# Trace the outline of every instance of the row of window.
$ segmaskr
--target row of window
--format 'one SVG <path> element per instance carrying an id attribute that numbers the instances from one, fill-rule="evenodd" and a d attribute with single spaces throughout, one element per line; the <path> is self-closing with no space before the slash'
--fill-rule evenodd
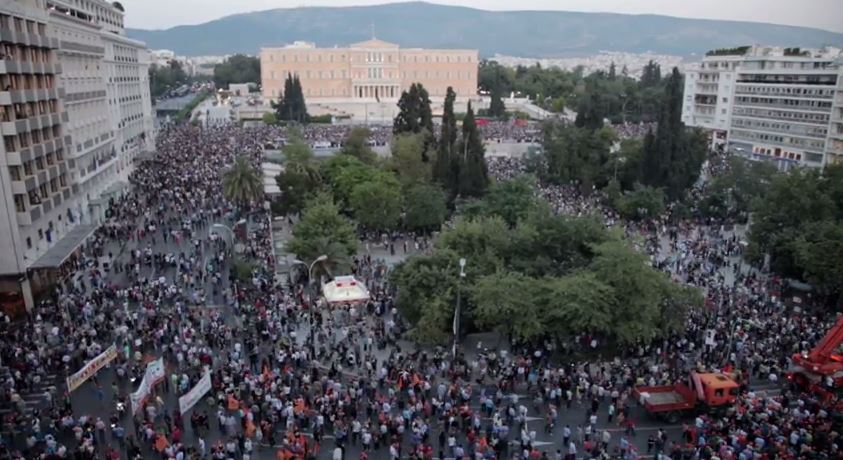
<path id="1" fill-rule="evenodd" d="M 42 101 L 23 103 L 17 103 L 10 105 L 5 105 L 0 108 L 0 121 L 5 122 L 27 119 L 34 116 L 57 113 L 57 109 L 58 105 L 56 100 L 51 100 L 47 101 L 41 100 Z"/>
<path id="2" fill-rule="evenodd" d="M 55 86 L 55 77 L 52 75 L 28 74 L 2 74 L 0 77 L 0 88 L 4 91 L 30 90 L 37 89 L 53 89 Z"/>
<path id="3" fill-rule="evenodd" d="M 37 189 L 29 190 L 27 194 L 14 194 L 14 201 L 16 211 L 21 213 L 26 212 L 29 207 L 42 204 L 45 200 L 49 199 L 51 194 L 57 193 L 62 189 L 67 187 L 67 180 L 65 174 L 61 174 L 59 177 L 51 179 L 48 183 L 40 184 Z M 29 205 L 27 207 L 27 200 Z"/>
<path id="4" fill-rule="evenodd" d="M 46 26 L 44 23 L 36 22 L 32 20 L 27 20 L 20 17 L 15 17 L 5 14 L 0 14 L 0 29 L 11 30 L 13 27 L 15 31 L 20 33 L 25 32 L 32 34 L 45 35 L 46 33 Z"/>
<path id="5" fill-rule="evenodd" d="M 64 153 L 63 149 L 58 149 L 54 152 L 51 152 L 47 154 L 25 162 L 21 165 L 11 165 L 8 167 L 11 179 L 18 182 L 34 175 L 35 170 L 39 171 L 43 171 L 44 169 L 64 160 Z"/>
<path id="6" fill-rule="evenodd" d="M 832 105 L 831 101 L 818 101 L 768 97 L 739 97 L 736 98 L 736 104 L 744 104 L 775 107 L 780 106 L 801 110 L 818 110 L 829 111 Z"/>
<path id="7" fill-rule="evenodd" d="M 832 98 L 835 92 L 834 88 L 803 88 L 788 86 L 751 86 L 741 85 L 736 88 L 736 94 L 782 95 L 801 96 L 805 97 L 824 98 Z"/>
<path id="8" fill-rule="evenodd" d="M 411 54 L 401 55 L 400 59 L 393 54 L 387 54 L 376 52 L 369 52 L 369 53 L 357 55 L 351 55 L 351 62 L 382 63 L 402 62 L 409 63 L 470 63 L 475 62 L 474 57 L 470 55 L 450 55 Z M 269 59 L 270 62 L 317 62 L 346 62 L 346 54 L 337 54 L 333 53 L 325 54 L 319 51 L 311 52 L 298 52 L 293 53 L 281 52 L 269 52 Z"/>
<path id="9" fill-rule="evenodd" d="M 750 116 L 760 118 L 765 118 L 778 119 L 810 123 L 828 123 L 830 117 L 828 114 L 799 112 L 745 107 L 734 107 L 733 114 L 737 116 Z"/>
<path id="10" fill-rule="evenodd" d="M 3 135 L 4 145 L 7 152 L 15 152 L 19 149 L 30 147 L 30 146 L 59 137 L 61 132 L 59 124 L 41 129 L 36 129 L 30 132 L 26 132 L 15 135 Z"/>
<path id="11" fill-rule="evenodd" d="M 752 141 L 758 141 L 786 146 L 798 147 L 804 149 L 809 149 L 822 150 L 825 144 L 824 140 L 809 139 L 798 137 L 785 136 L 777 134 L 750 131 L 746 131 L 741 129 L 732 129 L 729 136 L 733 139 L 740 139 Z"/>
<path id="12" fill-rule="evenodd" d="M 330 70 L 316 71 L 306 70 L 300 73 L 293 71 L 282 71 L 278 74 L 274 70 L 270 72 L 270 80 L 286 79 L 290 75 L 300 76 L 305 79 L 347 79 L 347 73 L 345 70 L 339 71 Z M 474 74 L 472 71 L 426 71 L 405 71 L 400 73 L 403 79 L 417 79 L 421 78 L 471 80 Z M 365 77 L 371 79 L 396 78 L 392 72 L 384 72 L 384 68 L 372 67 L 368 67 Z M 352 78 L 365 78 L 364 74 L 356 72 L 352 74 Z"/>
<path id="13" fill-rule="evenodd" d="M 796 135 L 820 138 L 824 139 L 828 134 L 827 125 L 819 126 L 814 126 L 764 120 L 760 120 L 748 118 L 742 118 L 736 116 L 732 118 L 732 126 L 753 129 L 781 132 Z"/>

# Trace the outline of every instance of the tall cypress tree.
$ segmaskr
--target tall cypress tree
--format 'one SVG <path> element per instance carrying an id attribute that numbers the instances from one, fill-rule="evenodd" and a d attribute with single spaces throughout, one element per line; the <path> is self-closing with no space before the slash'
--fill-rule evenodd
<path id="1" fill-rule="evenodd" d="M 496 118 L 504 118 L 506 114 L 506 110 L 505 105 L 502 98 L 501 91 L 499 86 L 496 86 L 492 89 L 489 110 L 489 116 Z"/>
<path id="2" fill-rule="evenodd" d="M 454 154 L 454 150 L 457 137 L 457 133 L 456 118 L 454 112 L 454 103 L 456 95 L 452 87 L 448 87 L 447 89 L 443 112 L 442 121 L 436 159 L 434 166 L 434 175 L 437 181 L 449 192 L 449 196 L 453 197 L 458 193 L 457 186 L 459 166 L 458 158 Z"/>
<path id="3" fill-rule="evenodd" d="M 300 79 L 297 74 L 294 79 L 294 104 L 296 120 L 301 123 L 308 121 L 308 115 L 304 96 Z"/>
<path id="4" fill-rule="evenodd" d="M 481 137 L 476 125 L 473 108 L 469 102 L 462 128 L 462 138 L 457 153 L 461 159 L 461 164 L 459 170 L 459 194 L 464 197 L 477 197 L 483 194 L 488 184 L 488 175 L 485 162 L 485 151 Z"/>
<path id="5" fill-rule="evenodd" d="M 658 117 L 658 125 L 655 134 L 649 133 L 644 139 L 641 181 L 648 185 L 664 188 L 666 195 L 673 200 L 680 198 L 684 191 L 691 186 L 698 176 L 705 154 L 705 146 L 700 144 L 700 140 L 686 131 L 681 119 L 683 84 L 682 76 L 675 67 L 670 76 L 666 79 L 664 95 Z"/>
<path id="6" fill-rule="evenodd" d="M 433 121 L 431 105 L 429 94 L 422 84 L 418 83 L 413 83 L 408 90 L 403 91 L 398 103 L 399 112 L 394 121 L 393 128 L 393 134 L 410 133 L 419 133 L 426 129 L 429 134 L 433 135 Z"/>

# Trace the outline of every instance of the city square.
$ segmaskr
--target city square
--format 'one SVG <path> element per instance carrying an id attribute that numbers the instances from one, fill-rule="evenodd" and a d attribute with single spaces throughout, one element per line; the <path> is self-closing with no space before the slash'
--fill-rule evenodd
<path id="1" fill-rule="evenodd" d="M 188 78 L 175 58 L 159 67 L 146 45 L 125 35 L 121 3 L 28 0 L 0 6 L 4 217 L 0 245 L 3 297 L 0 327 L 0 459 L 532 459 L 717 459 L 840 458 L 843 319 L 838 315 L 843 285 L 843 143 L 843 54 L 838 50 L 749 46 L 708 51 L 699 65 L 681 72 L 649 60 L 634 77 L 612 65 L 590 74 L 538 66 L 510 68 L 481 58 L 478 50 L 409 48 L 374 38 L 334 49 L 303 43 L 261 49 L 259 58 L 237 55 L 216 64 L 213 79 Z M 91 38 L 75 42 L 80 26 Z"/>

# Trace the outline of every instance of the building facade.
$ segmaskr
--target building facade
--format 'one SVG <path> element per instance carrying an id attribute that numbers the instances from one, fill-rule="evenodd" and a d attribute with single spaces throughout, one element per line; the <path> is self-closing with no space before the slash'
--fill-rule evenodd
<path id="1" fill-rule="evenodd" d="M 108 198 L 123 190 L 135 156 L 154 147 L 153 122 L 147 72 L 149 57 L 144 44 L 124 37 L 122 6 L 102 0 L 17 0 L 0 2 L 0 112 L 3 141 L 0 153 L 0 198 L 4 204 L 0 219 L 0 300 L 6 306 L 8 297 L 21 298 L 27 307 L 33 306 L 33 295 L 61 276 L 60 269 L 102 221 Z"/>
<path id="2" fill-rule="evenodd" d="M 459 49 L 402 49 L 398 45 L 374 39 L 341 48 L 316 48 L 312 43 L 298 42 L 284 47 L 264 48 L 260 51 L 262 90 L 265 98 L 276 99 L 283 95 L 284 82 L 288 75 L 298 75 L 306 101 L 327 101 L 364 102 L 397 101 L 403 91 L 413 83 L 422 83 L 432 99 L 444 98 L 447 87 L 452 86 L 459 99 L 465 100 L 476 95 L 479 57 L 477 50 Z"/>
<path id="3" fill-rule="evenodd" d="M 59 41 L 49 33 L 45 0 L 27 0 L 0 3 L 0 117 L 3 142 L 0 146 L 0 199 L 2 206 L 0 213 L 0 290 L 6 298 L 13 296 L 31 306 L 32 298 L 28 279 L 25 275 L 27 268 L 74 226 L 72 211 L 74 194 L 71 173 L 74 163 L 70 156 L 73 146 L 66 128 L 68 120 L 61 97 L 63 92 L 59 90 L 59 77 L 62 71 L 57 52 Z"/>
<path id="4" fill-rule="evenodd" d="M 840 154 L 834 152 L 834 138 L 839 135 L 831 124 L 836 106 L 840 107 L 840 84 L 843 55 L 839 49 L 806 50 L 755 46 L 709 53 L 703 60 L 698 69 L 690 70 L 686 75 L 682 117 L 684 124 L 713 130 L 713 142 L 749 158 L 772 160 L 782 168 L 798 165 L 818 167 L 837 161 Z"/>

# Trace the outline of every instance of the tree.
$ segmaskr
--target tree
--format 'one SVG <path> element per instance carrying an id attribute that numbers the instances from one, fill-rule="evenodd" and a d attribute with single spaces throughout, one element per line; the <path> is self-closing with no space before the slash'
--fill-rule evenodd
<path id="1" fill-rule="evenodd" d="M 247 207 L 260 199 L 263 195 L 263 185 L 260 175 L 250 162 L 248 156 L 242 155 L 237 157 L 233 165 L 224 172 L 222 176 L 222 181 L 223 191 L 226 198 L 237 205 L 243 208 Z"/>
<path id="2" fill-rule="evenodd" d="M 506 109 L 501 95 L 501 91 L 499 87 L 497 87 L 491 91 L 491 99 L 488 113 L 490 117 L 501 119 L 505 118 L 506 114 Z"/>
<path id="3" fill-rule="evenodd" d="M 432 178 L 432 174 L 433 164 L 424 160 L 430 155 L 425 153 L 425 148 L 426 134 L 401 134 L 392 137 L 391 148 L 391 157 L 389 163 L 391 169 L 396 172 L 401 183 L 406 186 L 414 184 L 429 182 Z"/>
<path id="4" fill-rule="evenodd" d="M 642 76 L 638 84 L 643 88 L 658 86 L 661 81 L 661 70 L 660 65 L 652 60 L 650 60 L 647 65 L 646 64 L 642 71 Z"/>
<path id="5" fill-rule="evenodd" d="M 285 80 L 284 91 L 277 103 L 273 103 L 272 106 L 275 110 L 276 116 L 279 120 L 290 121 L 301 123 L 307 122 L 309 118 L 301 84 L 298 75 L 289 74 Z"/>
<path id="6" fill-rule="evenodd" d="M 180 62 L 172 59 L 167 65 L 159 66 L 154 64 L 150 66 L 148 71 L 150 86 L 150 93 L 153 98 L 160 97 L 169 91 L 187 83 L 189 79 L 186 73 L 183 69 Z"/>
<path id="7" fill-rule="evenodd" d="M 368 144 L 368 140 L 371 133 L 366 127 L 355 127 L 350 131 L 341 151 L 342 154 L 351 155 L 358 159 L 362 162 L 368 164 L 374 164 L 377 160 L 377 155 Z"/>
<path id="8" fill-rule="evenodd" d="M 362 183 L 374 180 L 375 176 L 382 172 L 377 169 L 363 163 L 355 157 L 348 155 L 336 155 L 323 164 L 322 173 L 324 180 L 330 187 L 334 197 L 340 205 L 345 207 L 349 206 L 351 193 L 355 186 Z"/>
<path id="9" fill-rule="evenodd" d="M 609 80 L 614 80 L 617 78 L 616 71 L 616 66 L 614 62 L 615 61 L 612 61 L 608 72 L 608 76 Z"/>
<path id="10" fill-rule="evenodd" d="M 262 120 L 264 124 L 269 125 L 274 125 L 278 124 L 278 120 L 277 115 L 273 112 L 267 112 L 262 116 Z"/>
<path id="11" fill-rule="evenodd" d="M 516 273 L 505 273 L 499 272 L 479 278 L 471 287 L 470 294 L 474 305 L 472 312 L 476 325 L 485 330 L 498 329 L 523 341 L 530 341 L 538 338 L 547 333 L 547 327 L 539 305 L 535 298 L 538 293 L 541 281 Z"/>
<path id="12" fill-rule="evenodd" d="M 534 179 L 529 176 L 520 176 L 512 180 L 494 183 L 490 188 L 483 201 L 487 215 L 496 215 L 502 218 L 510 227 L 514 227 L 518 222 L 525 218 L 534 208 L 536 203 L 535 192 L 536 183 Z"/>
<path id="13" fill-rule="evenodd" d="M 432 111 L 430 105 L 431 102 L 427 91 L 421 83 L 413 83 L 408 90 L 403 91 L 398 103 L 399 108 L 399 112 L 394 121 L 393 128 L 393 134 L 410 133 L 420 133 L 425 130 L 429 135 L 433 135 L 433 122 Z"/>
<path id="14" fill-rule="evenodd" d="M 261 80 L 260 58 L 248 56 L 241 54 L 236 54 L 229 57 L 223 62 L 214 66 L 213 73 L 213 79 L 217 88 L 226 88 L 233 83 L 259 83 Z"/>
<path id="15" fill-rule="evenodd" d="M 477 197 L 483 194 L 488 184 L 488 175 L 485 160 L 485 149 L 478 129 L 475 122 L 473 110 L 469 102 L 462 128 L 462 136 L 457 154 L 460 155 L 459 180 L 459 195 L 463 197 Z"/>
<path id="16" fill-rule="evenodd" d="M 830 220 L 807 223 L 802 227 L 800 235 L 793 244 L 794 260 L 795 264 L 804 270 L 802 278 L 831 296 L 838 297 L 843 289 L 843 222 Z"/>
<path id="17" fill-rule="evenodd" d="M 402 203 L 399 183 L 392 175 L 380 174 L 374 180 L 360 183 L 354 186 L 349 199 L 349 203 L 359 224 L 366 229 L 385 231 L 393 230 L 397 226 L 400 216 Z"/>
<path id="18" fill-rule="evenodd" d="M 625 218 L 634 220 L 658 218 L 665 210 L 665 199 L 664 194 L 661 189 L 636 184 L 633 190 L 626 193 L 620 197 L 616 205 L 618 212 Z"/>
<path id="19" fill-rule="evenodd" d="M 449 194 L 449 199 L 454 197 L 458 194 L 459 161 L 458 156 L 454 153 L 458 133 L 456 123 L 456 118 L 454 112 L 454 103 L 456 94 L 451 87 L 448 87 L 444 104 L 437 155 L 434 163 L 433 174 L 435 178 Z"/>
<path id="20" fill-rule="evenodd" d="M 417 183 L 410 186 L 404 194 L 404 206 L 405 212 L 404 225 L 408 230 L 417 232 L 428 233 L 439 229 L 444 222 L 448 213 L 445 195 L 441 188 L 436 185 L 421 183 Z"/>
<path id="21" fill-rule="evenodd" d="M 284 170 L 275 178 L 283 198 L 276 204 L 276 211 L 285 214 L 297 214 L 303 210 L 308 200 L 321 189 L 323 188 L 322 177 L 311 150 L 309 146 L 295 136 L 290 136 L 290 143 L 285 146 L 283 152 L 285 157 Z"/>
<path id="22" fill-rule="evenodd" d="M 339 209 L 334 203 L 330 196 L 322 194 L 315 197 L 309 201 L 300 218 L 292 230 L 292 236 L 287 245 L 287 249 L 301 260 L 306 261 L 314 261 L 322 255 L 328 255 L 326 251 L 331 250 L 334 264 L 340 264 L 343 258 L 347 259 L 356 253 L 357 247 L 357 236 L 353 224 L 339 213 Z"/>
<path id="23" fill-rule="evenodd" d="M 648 341 L 674 331 L 684 323 L 683 319 L 689 307 L 702 304 L 702 297 L 698 290 L 685 287 L 672 283 L 666 274 L 651 267 L 646 255 L 637 252 L 627 246 L 621 240 L 613 240 L 599 245 L 594 248 L 596 256 L 588 267 L 599 280 L 612 288 L 614 295 L 612 319 L 609 324 L 612 339 L 621 344 L 633 344 L 641 340 Z"/>
<path id="24" fill-rule="evenodd" d="M 658 119 L 658 126 L 655 134 L 649 132 L 644 141 L 641 182 L 647 185 L 663 189 L 670 200 L 677 200 L 698 179 L 707 151 L 707 140 L 704 134 L 698 131 L 687 132 L 681 118 L 683 87 L 682 77 L 676 67 L 665 83 L 665 93 Z"/>
<path id="25" fill-rule="evenodd" d="M 547 122 L 543 130 L 543 145 L 544 153 L 547 164 L 546 180 L 559 184 L 579 184 L 583 193 L 590 193 L 593 186 L 601 187 L 607 184 L 613 172 L 609 165 L 611 159 L 609 151 L 616 135 L 608 128 L 593 130 L 556 122 Z"/>

